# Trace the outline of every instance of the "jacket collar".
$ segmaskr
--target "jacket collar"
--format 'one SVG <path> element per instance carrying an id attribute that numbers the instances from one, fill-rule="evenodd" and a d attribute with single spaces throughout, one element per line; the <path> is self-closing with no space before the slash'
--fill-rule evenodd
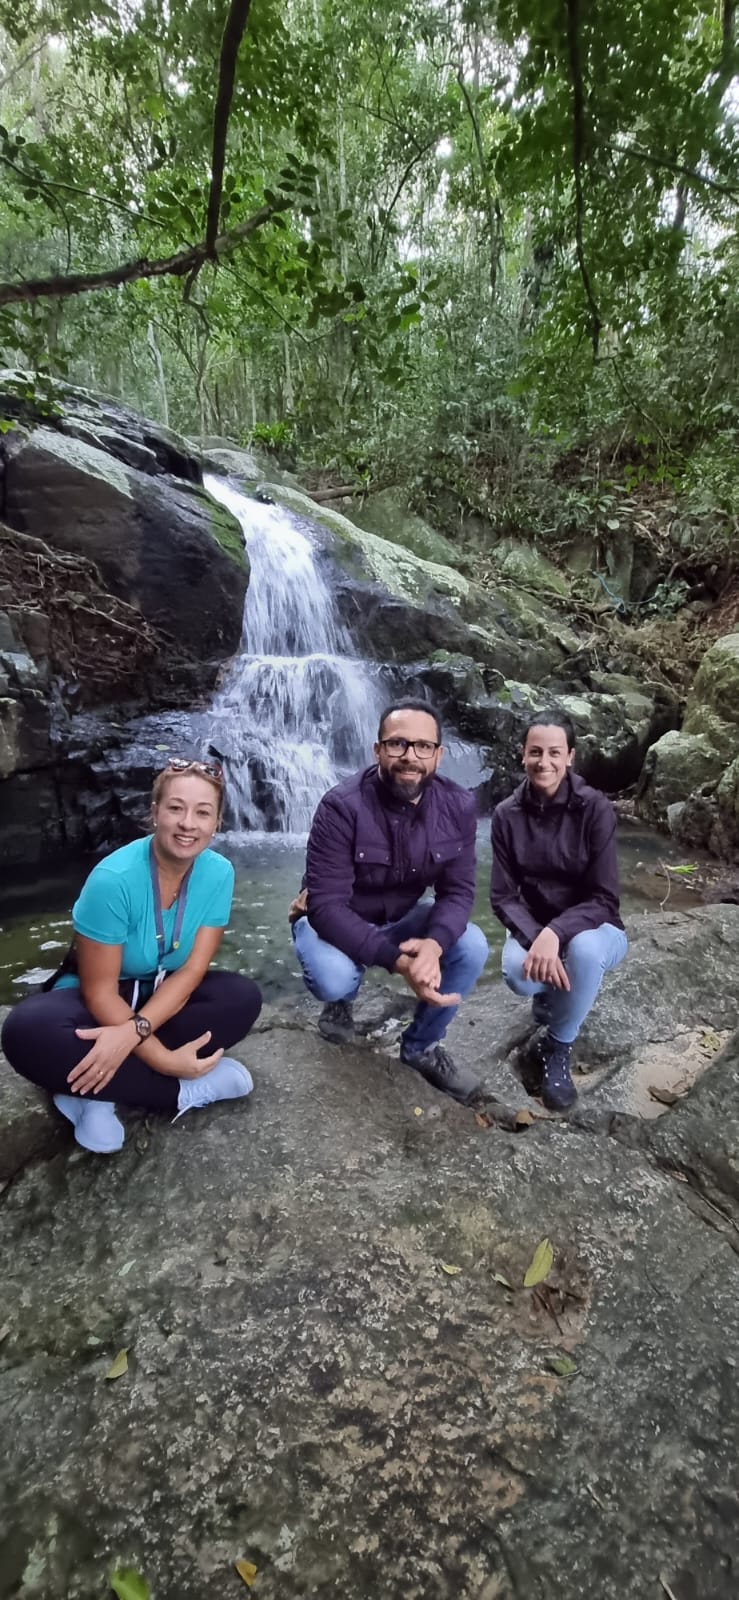
<path id="1" fill-rule="evenodd" d="M 585 787 L 584 780 L 578 775 L 568 769 L 563 780 L 552 799 L 539 799 L 526 777 L 514 791 L 514 800 L 519 808 L 538 815 L 545 811 L 558 809 L 583 810 L 585 803 L 582 792 Z"/>
<path id="2" fill-rule="evenodd" d="M 413 819 L 427 813 L 434 787 L 433 782 L 427 786 L 418 805 L 414 805 L 410 802 L 395 796 L 390 788 L 381 778 L 379 772 L 379 767 L 376 765 L 367 769 L 365 776 L 373 786 L 383 808 L 393 814 L 403 816 L 411 815 Z"/>

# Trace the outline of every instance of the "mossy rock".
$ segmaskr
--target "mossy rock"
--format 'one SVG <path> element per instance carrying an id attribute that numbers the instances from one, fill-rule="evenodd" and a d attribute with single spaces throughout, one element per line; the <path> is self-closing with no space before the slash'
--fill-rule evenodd
<path id="1" fill-rule="evenodd" d="M 733 756 L 739 722 L 739 632 L 734 632 L 717 640 L 702 657 L 687 703 L 684 727 L 686 732 L 706 735 L 718 749 L 723 751 L 726 762 Z"/>
<path id="2" fill-rule="evenodd" d="M 409 509 L 405 492 L 398 488 L 389 488 L 370 495 L 364 502 L 351 512 L 350 520 L 360 528 L 413 553 L 423 559 L 455 567 L 459 563 L 460 552 L 451 540 L 439 533 Z"/>
<path id="3" fill-rule="evenodd" d="M 669 806 L 688 800 L 694 792 L 705 785 L 716 784 L 721 777 L 726 764 L 725 759 L 704 734 L 689 733 L 685 729 L 668 731 L 648 751 L 641 777 L 637 799 L 637 811 L 644 819 L 665 826 Z"/>
<path id="4" fill-rule="evenodd" d="M 236 517 L 224 506 L 210 496 L 205 489 L 192 488 L 192 496 L 203 502 L 208 512 L 212 534 L 222 549 L 242 568 L 249 568 L 249 562 L 242 528 Z"/>

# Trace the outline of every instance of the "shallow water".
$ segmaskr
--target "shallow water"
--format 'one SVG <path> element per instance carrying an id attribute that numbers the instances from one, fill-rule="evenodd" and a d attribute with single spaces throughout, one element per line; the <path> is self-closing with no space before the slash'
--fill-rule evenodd
<path id="1" fill-rule="evenodd" d="M 219 846 L 235 865 L 236 883 L 232 918 L 219 955 L 219 966 L 246 971 L 260 983 L 267 999 L 301 990 L 301 979 L 286 921 L 287 906 L 301 884 L 306 840 L 301 835 L 223 835 Z M 32 884 L 20 877 L 0 888 L 0 1004 L 10 1004 L 30 991 L 56 968 L 72 935 L 70 908 L 93 862 L 89 859 L 77 859 L 35 876 Z M 661 861 L 674 865 L 693 860 L 660 835 L 623 824 L 619 844 L 623 890 L 623 909 L 626 917 L 658 911 L 668 889 L 668 879 L 659 866 Z M 478 884 L 474 918 L 484 929 L 495 953 L 502 945 L 503 931 L 490 910 L 488 897 L 490 864 L 489 822 L 480 823 L 478 850 Z M 677 909 L 697 903 L 688 881 L 672 880 L 669 885 L 669 909 Z M 497 976 L 498 962 L 492 958 L 487 969 L 488 977 Z M 379 969 L 375 976 L 382 981 L 387 976 Z"/>

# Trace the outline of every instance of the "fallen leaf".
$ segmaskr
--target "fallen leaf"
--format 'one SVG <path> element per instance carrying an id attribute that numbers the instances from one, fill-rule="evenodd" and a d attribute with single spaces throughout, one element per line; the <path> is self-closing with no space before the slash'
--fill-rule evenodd
<path id="1" fill-rule="evenodd" d="M 6 1323 L 0 1330 L 0 1342 L 1 1344 L 9 1334 L 11 1330 L 11 1323 Z"/>
<path id="2" fill-rule="evenodd" d="M 659 1573 L 659 1582 L 669 1600 L 677 1600 L 677 1597 L 665 1577 L 663 1573 Z"/>
<path id="3" fill-rule="evenodd" d="M 716 1053 L 721 1047 L 721 1040 L 718 1034 L 712 1029 L 707 1029 L 703 1031 L 698 1042 L 701 1049 L 710 1053 Z"/>
<path id="4" fill-rule="evenodd" d="M 595 1502 L 601 1509 L 605 1509 L 605 1503 L 597 1493 L 591 1484 L 587 1483 L 585 1488 Z"/>
<path id="5" fill-rule="evenodd" d="M 114 1380 L 119 1378 L 127 1372 L 128 1368 L 127 1349 L 125 1348 L 119 1351 L 109 1369 L 105 1374 L 105 1380 Z"/>
<path id="6" fill-rule="evenodd" d="M 509 1290 L 513 1292 L 513 1285 L 506 1279 L 504 1275 L 496 1271 L 493 1275 L 494 1280 Z"/>
<path id="7" fill-rule="evenodd" d="M 694 864 L 682 864 L 680 865 L 669 865 L 668 870 L 674 874 L 686 876 L 695 873 L 698 867 Z"/>
<path id="8" fill-rule="evenodd" d="M 547 1364 L 552 1371 L 557 1375 L 561 1377 L 568 1377 L 574 1375 L 578 1370 L 577 1366 L 568 1355 L 563 1357 L 553 1357 L 547 1359 Z"/>
<path id="9" fill-rule="evenodd" d="M 514 1128 L 520 1128 L 532 1125 L 536 1119 L 531 1111 L 525 1108 L 523 1108 L 517 1111 L 514 1122 Z"/>
<path id="10" fill-rule="evenodd" d="M 659 1103 L 669 1107 L 677 1103 L 681 1097 L 676 1093 L 662 1088 L 657 1085 L 649 1085 L 648 1090 L 650 1097 Z"/>
<path id="11" fill-rule="evenodd" d="M 544 1238 L 539 1244 L 524 1277 L 523 1282 L 524 1287 L 532 1287 L 542 1282 L 547 1276 L 553 1263 L 553 1250 L 548 1238 Z"/>
<path id="12" fill-rule="evenodd" d="M 417 1105 L 414 1109 L 414 1114 L 417 1118 L 423 1116 L 423 1108 Z"/>
<path id="13" fill-rule="evenodd" d="M 135 1263 L 135 1258 L 133 1258 L 124 1264 L 124 1265 L 120 1270 L 118 1274 L 119 1277 L 125 1277 L 132 1269 Z"/>
<path id="14" fill-rule="evenodd" d="M 440 1262 L 441 1269 L 446 1275 L 453 1276 L 460 1274 L 462 1270 L 458 1265 L 449 1264 L 444 1262 Z"/>
<path id="15" fill-rule="evenodd" d="M 110 1573 L 110 1586 L 119 1600 L 150 1600 L 151 1589 L 148 1583 L 140 1574 L 133 1569 L 118 1569 Z"/>
<path id="16" fill-rule="evenodd" d="M 478 1126 L 484 1128 L 488 1128 L 493 1125 L 492 1120 L 486 1113 L 477 1111 L 479 1112 L 475 1112 L 475 1120 Z"/>
<path id="17" fill-rule="evenodd" d="M 255 1564 L 247 1560 L 243 1559 L 235 1562 L 235 1570 L 247 1586 L 251 1587 L 256 1577 L 258 1569 Z"/>

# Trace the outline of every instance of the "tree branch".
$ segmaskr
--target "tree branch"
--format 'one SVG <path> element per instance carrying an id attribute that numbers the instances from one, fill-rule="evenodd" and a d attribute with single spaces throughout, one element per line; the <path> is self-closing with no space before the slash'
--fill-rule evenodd
<path id="1" fill-rule="evenodd" d="M 586 142 L 584 91 L 579 46 L 579 0 L 567 0 L 567 33 L 570 73 L 573 96 L 573 168 L 575 188 L 575 219 L 576 253 L 582 282 L 591 317 L 591 339 L 594 357 L 598 355 L 602 319 L 594 294 L 585 257 L 583 237 L 584 205 L 582 182 L 582 170 L 585 158 Z"/>
<path id="2" fill-rule="evenodd" d="M 233 252 L 247 238 L 263 226 L 277 213 L 289 209 L 291 202 L 287 199 L 266 205 L 232 230 L 217 237 L 210 253 L 204 242 L 164 259 L 150 261 L 145 258 L 95 273 L 68 275 L 10 283 L 0 283 L 0 305 L 33 301 L 51 296 L 71 297 L 82 293 L 115 287 L 133 281 L 163 277 L 182 277 L 199 270 L 208 259 L 215 259 Z"/>
<path id="3" fill-rule="evenodd" d="M 214 114 L 210 188 L 208 202 L 205 241 L 205 250 L 208 258 L 216 259 L 216 244 L 221 208 L 227 134 L 238 54 L 249 15 L 251 0 L 232 0 L 224 29 L 221 46 L 218 86 Z"/>
<path id="4" fill-rule="evenodd" d="M 490 261 L 489 276 L 491 295 L 495 295 L 500 252 L 501 215 L 499 201 L 492 195 L 479 122 L 476 110 L 464 79 L 463 69 L 460 63 L 456 76 L 465 104 L 471 124 L 479 162 L 487 212 L 489 235 Z"/>
<path id="5" fill-rule="evenodd" d="M 684 163 L 672 159 L 664 155 L 655 155 L 635 145 L 627 145 L 611 144 L 609 148 L 617 155 L 630 157 L 659 169 L 663 169 L 683 178 L 689 182 L 712 190 L 733 199 L 739 199 L 739 185 L 727 184 L 704 175 Z"/>

